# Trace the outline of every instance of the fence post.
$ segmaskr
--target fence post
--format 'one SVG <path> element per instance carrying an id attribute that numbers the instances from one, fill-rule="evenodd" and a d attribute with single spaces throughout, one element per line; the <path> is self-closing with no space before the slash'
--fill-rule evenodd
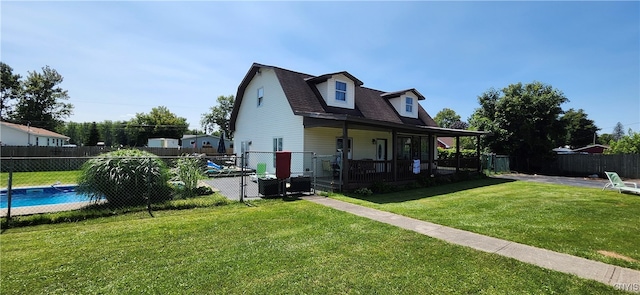
<path id="1" fill-rule="evenodd" d="M 151 178 L 153 174 L 152 171 L 152 160 L 151 158 L 147 158 L 148 165 L 147 170 L 146 182 L 147 190 L 147 210 L 151 217 L 154 217 L 152 212 L 151 205 Z"/>
<path id="2" fill-rule="evenodd" d="M 244 155 L 243 153 L 241 156 L 241 177 L 239 193 L 240 194 L 239 198 L 240 202 L 244 202 L 245 186 L 244 182 L 245 178 L 245 172 L 246 174 L 245 167 L 245 157 L 246 151 Z"/>
<path id="3" fill-rule="evenodd" d="M 9 171 L 8 179 L 7 196 L 7 222 L 8 224 L 11 218 L 11 212 L 12 192 L 12 186 L 13 166 L 13 157 L 10 158 Z"/>

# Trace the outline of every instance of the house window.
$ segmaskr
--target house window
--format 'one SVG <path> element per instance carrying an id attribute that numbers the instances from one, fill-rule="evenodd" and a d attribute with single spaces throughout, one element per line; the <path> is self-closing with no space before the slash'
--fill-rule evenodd
<path id="1" fill-rule="evenodd" d="M 343 138 L 337 138 L 336 141 L 336 152 L 339 156 L 341 155 L 341 151 L 343 148 L 344 147 L 343 142 Z M 352 138 L 348 138 L 348 144 L 347 155 L 347 159 L 352 159 Z"/>
<path id="2" fill-rule="evenodd" d="M 262 87 L 257 90 L 257 105 L 258 107 L 262 106 L 263 103 L 264 91 L 263 87 Z"/>
<path id="3" fill-rule="evenodd" d="M 336 82 L 336 100 L 341 101 L 346 101 L 347 88 L 347 84 L 345 82 L 337 81 Z"/>
<path id="4" fill-rule="evenodd" d="M 50 144 L 50 138 L 47 138 L 47 146 L 51 145 Z"/>
<path id="5" fill-rule="evenodd" d="M 278 151 L 282 151 L 283 149 L 283 138 L 279 137 L 280 138 L 273 138 L 273 167 L 276 167 L 276 152 Z"/>
<path id="6" fill-rule="evenodd" d="M 411 97 L 406 97 L 406 112 L 408 113 L 412 113 L 413 107 L 413 98 Z"/>
<path id="7" fill-rule="evenodd" d="M 412 138 L 410 137 L 398 137 L 397 146 L 397 156 L 396 154 L 397 159 L 402 160 L 411 160 L 412 158 Z"/>

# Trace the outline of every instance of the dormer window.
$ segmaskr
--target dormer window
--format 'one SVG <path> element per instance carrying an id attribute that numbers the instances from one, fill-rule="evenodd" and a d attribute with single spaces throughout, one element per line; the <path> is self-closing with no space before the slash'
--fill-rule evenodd
<path id="1" fill-rule="evenodd" d="M 262 106 L 263 102 L 264 91 L 263 87 L 262 87 L 257 90 L 257 105 L 258 107 Z"/>
<path id="2" fill-rule="evenodd" d="M 345 82 L 337 81 L 336 82 L 336 96 L 335 96 L 337 101 L 346 101 L 347 93 L 347 85 Z"/>
<path id="3" fill-rule="evenodd" d="M 407 97 L 405 98 L 406 102 L 406 112 L 409 113 L 413 113 L 413 98 L 411 97 Z"/>

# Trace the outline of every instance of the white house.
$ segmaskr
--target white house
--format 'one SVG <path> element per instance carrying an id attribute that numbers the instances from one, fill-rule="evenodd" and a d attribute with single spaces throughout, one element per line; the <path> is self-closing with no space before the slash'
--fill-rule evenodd
<path id="1" fill-rule="evenodd" d="M 48 130 L 27 125 L 21 125 L 2 121 L 0 124 L 0 144 L 4 146 L 61 146 L 67 143 L 69 139 L 69 137 Z"/>
<path id="2" fill-rule="evenodd" d="M 255 151 L 271 152 L 282 150 L 296 152 L 306 151 L 322 155 L 335 155 L 330 164 L 316 165 L 316 175 L 325 175 L 323 170 L 340 168 L 343 184 L 379 181 L 397 181 L 416 178 L 411 169 L 415 159 L 421 161 L 421 169 L 431 174 L 436 166 L 437 151 L 436 144 L 438 136 L 458 137 L 463 136 L 481 136 L 484 132 L 440 128 L 418 102 L 426 98 L 414 88 L 390 92 L 363 87 L 363 82 L 346 71 L 315 76 L 272 66 L 254 63 L 239 86 L 229 125 L 234 132 L 234 145 L 240 153 Z M 255 169 L 257 163 L 249 157 L 248 166 Z M 275 163 L 266 163 L 268 172 L 273 172 Z M 307 171 L 299 168 L 292 167 L 292 171 Z"/>

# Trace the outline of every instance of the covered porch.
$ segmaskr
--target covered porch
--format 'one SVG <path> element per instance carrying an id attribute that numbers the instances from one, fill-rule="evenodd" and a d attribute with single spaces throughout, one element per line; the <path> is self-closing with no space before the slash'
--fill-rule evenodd
<path id="1" fill-rule="evenodd" d="M 480 155 L 479 138 L 484 132 L 385 122 L 338 114 L 308 114 L 304 119 L 305 130 L 312 134 L 331 134 L 315 141 L 324 141 L 324 149 L 315 153 L 327 155 L 318 166 L 323 168 L 319 175 L 322 180 L 330 182 L 336 187 L 349 189 L 368 185 L 375 182 L 404 182 L 416 180 L 420 176 L 458 173 L 462 170 L 480 171 Z M 453 137 L 456 141 L 456 158 L 444 161 L 438 161 L 437 144 L 437 137 Z M 462 158 L 460 151 L 460 137 L 476 137 L 476 153 L 474 157 Z M 304 148 L 313 146 L 311 142 Z M 305 138 L 312 138 L 315 136 L 305 136 Z"/>

